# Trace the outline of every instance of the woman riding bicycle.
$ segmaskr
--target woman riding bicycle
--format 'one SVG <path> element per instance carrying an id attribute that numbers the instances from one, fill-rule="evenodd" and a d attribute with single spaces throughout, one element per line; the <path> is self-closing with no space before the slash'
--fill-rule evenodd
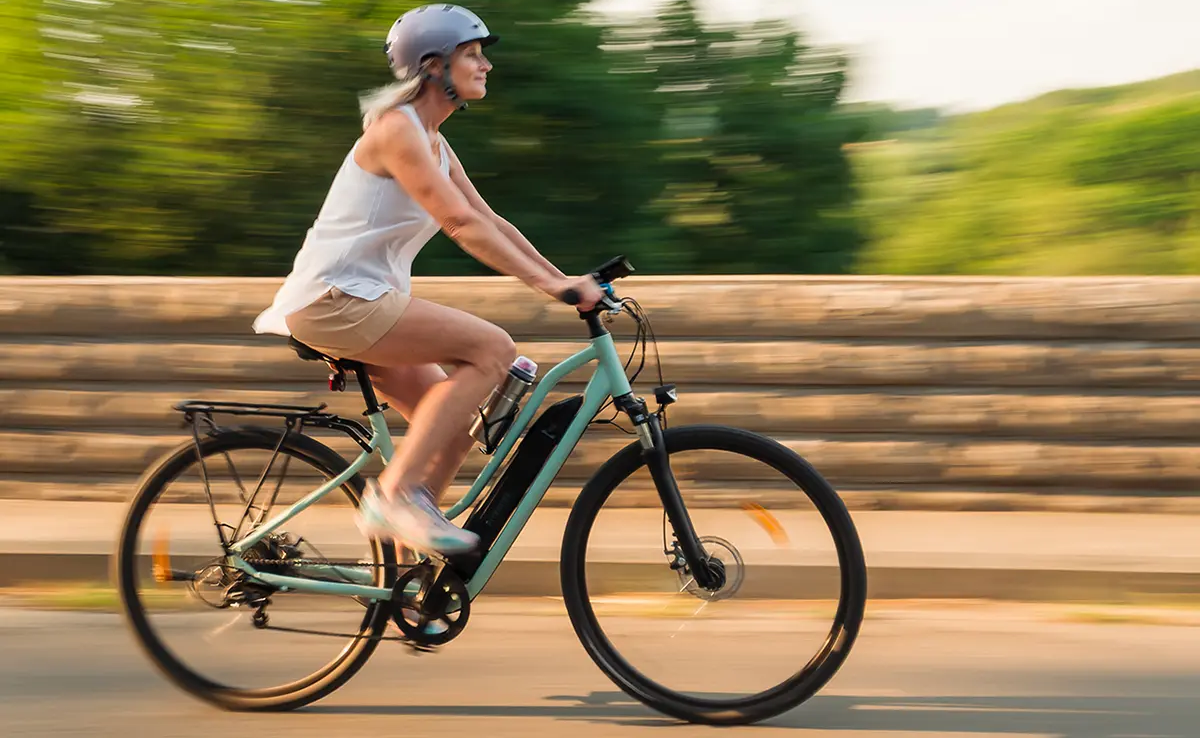
<path id="1" fill-rule="evenodd" d="M 439 128 L 453 112 L 486 95 L 486 75 L 492 68 L 482 49 L 498 40 L 474 13 L 454 5 L 426 5 L 403 14 L 390 29 L 385 48 L 396 81 L 362 100 L 363 133 L 343 160 L 322 207 L 272 305 L 254 323 L 255 332 L 288 335 L 333 357 L 360 361 L 368 368 L 374 387 L 410 422 L 403 447 L 377 480 L 370 480 L 360 508 L 359 524 L 367 534 L 398 540 L 428 552 L 458 553 L 474 549 L 479 537 L 450 523 L 436 505 L 475 443 L 467 430 L 485 396 L 501 381 L 517 354 L 512 339 L 504 330 L 475 316 L 410 296 L 410 267 L 417 254 L 439 228 L 480 262 L 556 299 L 572 288 L 579 296 L 578 309 L 590 311 L 603 295 L 592 277 L 569 278 L 547 261 L 515 227 L 491 210 L 471 182 Z M 448 377 L 439 364 L 454 367 Z"/>

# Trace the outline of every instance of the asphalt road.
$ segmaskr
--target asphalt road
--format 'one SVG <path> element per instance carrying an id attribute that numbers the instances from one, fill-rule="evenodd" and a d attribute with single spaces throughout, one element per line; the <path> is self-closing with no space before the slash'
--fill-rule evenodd
<path id="1" fill-rule="evenodd" d="M 467 631 L 441 653 L 414 655 L 402 645 L 385 643 L 353 681 L 322 702 L 290 714 L 237 714 L 223 712 L 192 699 L 165 681 L 136 647 L 124 624 L 114 615 L 0 609 L 0 734 L 7 736 L 222 736 L 226 735 L 317 736 L 663 736 L 725 734 L 904 738 L 1066 736 L 1073 738 L 1200 736 L 1200 629 L 1193 614 L 1161 611 L 1118 622 L 1048 607 L 952 604 L 892 605 L 873 609 L 847 665 L 822 693 L 793 712 L 756 727 L 719 729 L 687 725 L 659 716 L 624 696 L 596 669 L 577 642 L 560 605 L 543 599 L 532 604 L 483 598 Z M 763 627 L 763 620 L 737 619 L 713 624 L 712 636 L 732 645 L 748 667 L 778 659 L 777 627 Z M 298 659 L 327 644 L 311 638 L 287 647 L 287 657 Z"/>

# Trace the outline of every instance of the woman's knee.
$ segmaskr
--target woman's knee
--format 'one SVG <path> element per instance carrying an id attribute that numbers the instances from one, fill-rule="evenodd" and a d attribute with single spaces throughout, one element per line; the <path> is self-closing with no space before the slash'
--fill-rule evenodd
<path id="1" fill-rule="evenodd" d="M 476 344 L 470 362 L 487 375 L 499 382 L 503 375 L 508 371 L 516 357 L 516 345 L 512 338 L 502 329 L 496 327 L 487 332 L 481 340 Z"/>
<path id="2" fill-rule="evenodd" d="M 511 337 L 500 327 L 467 313 L 414 298 L 404 313 L 388 333 L 369 350 L 353 357 L 366 363 L 379 366 L 391 366 L 433 363 L 472 366 L 490 376 L 500 377 L 507 371 L 516 355 L 516 347 Z"/>

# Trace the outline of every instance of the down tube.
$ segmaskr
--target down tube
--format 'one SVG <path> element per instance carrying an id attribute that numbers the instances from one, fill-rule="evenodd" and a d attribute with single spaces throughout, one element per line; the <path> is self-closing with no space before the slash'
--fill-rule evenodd
<path id="1" fill-rule="evenodd" d="M 582 405 L 566 432 L 522 499 L 517 508 L 475 573 L 467 583 L 468 594 L 472 600 L 480 593 L 542 499 L 550 484 L 611 392 L 609 376 L 603 372 L 596 372 L 586 387 Z"/>
<path id="2" fill-rule="evenodd" d="M 459 516 L 473 504 L 491 479 L 497 469 L 506 458 L 519 437 L 540 407 L 551 390 L 565 377 L 598 356 L 595 345 L 590 346 L 573 355 L 551 369 L 538 384 L 507 432 L 500 445 L 494 452 L 491 460 L 479 474 L 468 492 L 445 514 L 452 520 Z"/>

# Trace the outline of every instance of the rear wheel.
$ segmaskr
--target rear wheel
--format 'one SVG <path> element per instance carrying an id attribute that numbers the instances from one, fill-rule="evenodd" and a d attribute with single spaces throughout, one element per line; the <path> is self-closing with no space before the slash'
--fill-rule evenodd
<path id="1" fill-rule="evenodd" d="M 575 630 L 589 656 L 624 692 L 656 710 L 693 723 L 746 724 L 770 718 L 801 704 L 824 686 L 845 661 L 860 629 L 866 602 L 866 568 L 860 541 L 847 509 L 831 486 L 802 458 L 782 444 L 759 435 L 724 426 L 688 426 L 663 432 L 670 462 L 697 533 L 708 554 L 720 562 L 722 584 L 712 592 L 699 587 L 686 568 L 642 458 L 640 444 L 630 444 L 601 467 L 584 488 L 571 513 L 564 536 L 561 575 L 564 600 Z"/>
<path id="2" fill-rule="evenodd" d="M 255 585 L 224 561 L 216 527 L 229 538 L 238 527 L 243 536 L 267 518 L 273 504 L 289 503 L 347 469 L 347 462 L 330 448 L 302 434 L 266 429 L 220 431 L 199 441 L 200 456 L 191 440 L 179 446 L 143 477 L 130 505 L 115 558 L 115 576 L 124 613 L 138 641 L 155 665 L 175 684 L 199 698 L 230 710 L 288 710 L 319 700 L 341 686 L 363 666 L 377 646 L 390 618 L 390 603 L 272 591 Z M 357 475 L 296 517 L 247 555 L 284 563 L 264 564 L 260 568 L 282 574 L 389 587 L 396 577 L 394 547 L 360 536 L 352 520 L 363 489 L 363 479 Z M 152 563 L 194 577 L 193 581 L 157 581 Z M 213 495 L 216 516 L 209 505 L 206 490 Z M 310 631 L 336 635 L 316 638 Z M 287 564 L 289 557 L 307 563 Z"/>

